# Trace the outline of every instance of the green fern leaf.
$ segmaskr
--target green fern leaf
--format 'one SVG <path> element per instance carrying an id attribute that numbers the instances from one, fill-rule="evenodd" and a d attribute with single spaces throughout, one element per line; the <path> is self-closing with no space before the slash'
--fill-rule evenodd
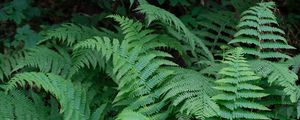
<path id="1" fill-rule="evenodd" d="M 24 60 L 23 58 L 14 69 L 13 71 L 16 71 L 25 67 L 28 67 L 37 68 L 42 72 L 51 72 L 55 74 L 57 74 L 66 75 L 68 72 L 69 67 L 70 69 L 70 64 L 71 58 L 67 52 L 63 49 L 62 48 L 58 48 L 58 52 L 55 51 L 45 47 L 36 47 L 28 50 L 25 54 Z"/>
<path id="2" fill-rule="evenodd" d="M 183 37 L 188 40 L 188 42 L 193 49 L 196 47 L 194 46 L 199 46 L 203 51 L 204 49 L 205 56 L 211 60 L 213 60 L 213 57 L 211 53 L 205 45 L 202 40 L 192 33 L 181 21 L 181 20 L 171 13 L 165 10 L 149 4 L 140 4 L 138 8 L 136 10 L 146 15 L 148 22 L 149 25 L 152 21 L 158 20 L 171 26 L 180 34 L 182 34 Z"/>
<path id="3" fill-rule="evenodd" d="M 235 35 L 235 39 L 229 42 L 230 44 L 237 43 L 245 43 L 243 44 L 239 44 L 245 49 L 245 53 L 248 54 L 256 56 L 256 57 L 265 59 L 272 58 L 292 58 L 284 53 L 280 53 L 273 50 L 276 49 L 295 49 L 295 48 L 289 45 L 288 46 L 286 39 L 282 36 L 285 34 L 284 31 L 278 28 L 278 24 L 276 20 L 276 18 L 272 11 L 274 9 L 275 3 L 273 2 L 261 2 L 263 3 L 259 3 L 255 6 L 250 8 L 244 12 L 242 14 L 239 25 L 237 26 L 239 30 Z M 258 47 L 254 48 L 256 49 L 251 48 L 244 44 L 253 44 Z"/>
<path id="4" fill-rule="evenodd" d="M 171 69 L 175 70 L 175 75 L 171 80 L 167 82 L 165 87 L 163 87 L 162 92 L 165 93 L 164 99 L 172 99 L 172 104 L 175 106 L 181 106 L 180 111 L 185 114 L 194 116 L 197 118 L 202 119 L 214 116 L 216 116 L 218 112 L 218 107 L 209 97 L 217 93 L 216 92 L 213 88 L 212 90 L 212 84 L 209 82 L 212 81 L 208 78 L 195 71 L 191 70 L 184 69 L 178 68 L 173 68 Z"/>
<path id="5" fill-rule="evenodd" d="M 28 72 L 24 72 L 26 73 L 22 73 L 18 74 L 9 81 L 5 91 L 9 91 L 15 89 L 19 85 L 23 87 L 28 84 L 29 86 L 34 87 L 41 88 L 48 92 L 50 92 L 59 102 L 61 106 L 61 113 L 64 113 L 63 117 L 65 118 L 63 119 L 74 119 L 83 120 L 87 119 L 90 115 L 86 115 L 85 111 L 86 107 L 86 103 L 85 90 L 78 84 L 73 85 L 70 81 L 71 80 L 66 80 L 60 76 L 51 73 L 43 74 L 45 73 Z"/>
<path id="6" fill-rule="evenodd" d="M 0 116 L 2 119 L 6 119 L 25 120 L 33 120 L 44 119 L 46 120 L 48 116 L 45 115 L 47 115 L 46 110 L 48 109 L 39 109 L 42 108 L 32 101 L 27 97 L 20 91 L 12 91 L 7 94 L 3 93 L 5 92 L 0 92 L 1 99 L 0 102 Z"/>
<path id="7" fill-rule="evenodd" d="M 214 88 L 223 92 L 213 97 L 212 97 L 220 106 L 221 112 L 219 113 L 220 117 L 228 119 L 243 119 L 241 118 L 250 119 L 270 119 L 263 114 L 258 113 L 253 110 L 271 110 L 266 107 L 258 103 L 252 101 L 259 98 L 266 97 L 268 94 L 261 92 L 264 89 L 256 85 L 254 85 L 255 81 L 261 79 L 250 69 L 248 64 L 244 57 L 243 58 L 243 53 L 242 48 L 237 48 L 228 52 L 224 62 L 228 66 L 220 70 L 219 74 L 223 76 L 222 79 L 217 80 L 216 82 L 218 85 Z"/>
<path id="8" fill-rule="evenodd" d="M 162 105 L 158 106 L 155 106 L 159 97 L 161 93 L 156 91 L 154 88 L 161 86 L 160 84 L 171 75 L 174 74 L 169 70 L 163 69 L 163 66 L 176 66 L 176 64 L 163 58 L 172 56 L 170 54 L 154 49 L 161 46 L 151 45 L 158 35 L 152 34 L 152 30 L 143 30 L 142 24 L 140 22 L 136 22 L 128 18 L 115 15 L 112 15 L 108 18 L 112 18 L 119 22 L 124 35 L 124 40 L 120 41 L 116 39 L 110 39 L 106 37 L 95 37 L 79 43 L 74 46 L 74 51 L 85 49 L 89 49 L 94 50 L 101 53 L 102 56 L 107 60 L 111 60 L 112 64 L 112 75 L 113 79 L 118 85 L 118 89 L 119 91 L 114 100 L 115 106 L 125 105 L 132 110 L 137 112 L 141 110 L 144 113 L 153 113 L 148 116 L 157 116 L 159 111 L 162 107 Z M 146 109 L 148 105 L 157 108 Z M 146 112 L 145 110 L 151 110 Z"/>
<path id="9" fill-rule="evenodd" d="M 284 64 L 269 62 L 271 61 L 258 60 L 254 60 L 256 61 L 250 61 L 251 68 L 259 75 L 263 77 L 267 77 L 270 84 L 278 85 L 284 87 L 284 90 L 287 95 L 290 95 L 290 98 L 292 102 L 296 102 L 299 97 L 298 88 L 295 83 L 298 78 L 298 77 L 295 73 L 288 69 L 288 66 Z"/>

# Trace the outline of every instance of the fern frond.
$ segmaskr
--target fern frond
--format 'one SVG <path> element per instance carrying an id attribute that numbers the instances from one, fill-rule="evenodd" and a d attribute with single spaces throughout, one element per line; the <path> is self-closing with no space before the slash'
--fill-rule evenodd
<path id="1" fill-rule="evenodd" d="M 14 71 L 18 70 L 22 68 L 27 67 L 37 68 L 42 72 L 51 72 L 57 74 L 65 75 L 67 74 L 70 67 L 71 58 L 67 52 L 63 49 L 62 48 L 58 48 L 58 52 L 55 51 L 45 47 L 36 47 L 28 50 L 25 54 L 24 60 L 23 58 L 14 69 Z"/>
<path id="2" fill-rule="evenodd" d="M 275 2 L 263 2 L 258 4 L 255 6 L 250 8 L 244 12 L 242 14 L 239 25 L 237 27 L 241 30 L 235 34 L 235 38 L 229 43 L 238 43 L 243 47 L 245 44 L 244 50 L 246 54 L 253 55 L 260 59 L 277 58 L 291 58 L 290 56 L 275 50 L 280 49 L 296 49 L 288 44 L 284 37 L 284 31 L 279 28 L 277 23 L 276 18 L 273 12 L 275 6 Z M 292 102 L 295 102 L 299 97 L 298 92 L 298 88 L 295 84 L 295 81 L 298 79 L 296 74 L 292 73 L 288 68 L 288 66 L 279 63 L 275 63 L 267 61 L 261 61 L 258 60 L 250 62 L 251 66 L 259 76 L 267 78 L 269 84 L 273 84 L 278 85 L 284 87 L 284 92 L 289 95 Z M 250 44 L 255 45 L 255 48 L 249 48 Z"/>
<path id="3" fill-rule="evenodd" d="M 74 84 L 74 86 L 70 80 L 66 80 L 60 76 L 50 73 L 44 74 L 46 73 L 28 72 L 24 72 L 26 73 L 22 73 L 18 74 L 9 81 L 7 87 L 6 86 L 6 91 L 8 91 L 12 90 L 20 85 L 20 86 L 24 87 L 27 85 L 38 88 L 43 89 L 47 92 L 51 93 L 59 102 L 61 106 L 61 113 L 65 113 L 63 115 L 64 119 L 74 119 L 83 120 L 88 119 L 89 115 L 88 116 L 85 110 L 89 108 L 86 106 L 86 96 L 85 90 L 79 85 L 81 84 Z"/>
<path id="4" fill-rule="evenodd" d="M 185 114 L 187 115 L 194 116 L 197 118 L 202 119 L 214 116 L 216 116 L 218 112 L 218 106 L 209 98 L 212 96 L 217 93 L 216 92 L 212 87 L 211 80 L 208 78 L 195 71 L 186 69 L 177 68 L 173 68 L 171 69 L 175 71 L 175 76 L 169 81 L 165 84 L 165 87 L 163 87 L 162 92 L 165 94 L 164 99 L 172 99 L 172 104 L 175 106 L 181 106 L 180 111 Z"/>
<path id="5" fill-rule="evenodd" d="M 199 46 L 204 52 L 204 57 L 205 55 L 208 59 L 213 60 L 213 58 L 212 54 L 205 45 L 202 40 L 192 33 L 181 21 L 181 20 L 171 13 L 165 10 L 155 6 L 148 4 L 140 4 L 138 8 L 136 10 L 146 15 L 148 22 L 149 25 L 152 21 L 158 20 L 169 25 L 175 29 L 181 35 L 186 39 L 188 40 L 188 42 L 193 49 L 196 47 L 194 46 Z"/>
<path id="6" fill-rule="evenodd" d="M 14 110 L 13 106 L 11 102 L 13 99 L 12 97 L 7 95 L 3 92 L 1 92 L 0 95 L 2 99 L 0 99 L 0 117 L 4 119 L 14 119 Z"/>
<path id="7" fill-rule="evenodd" d="M 218 85 L 214 88 L 223 92 L 213 97 L 212 97 L 220 106 L 221 110 L 220 117 L 228 119 L 243 119 L 241 118 L 250 119 L 270 119 L 264 115 L 253 111 L 256 110 L 269 110 L 268 108 L 258 103 L 252 102 L 254 98 L 255 99 L 261 98 L 267 96 L 268 94 L 261 92 L 264 89 L 256 85 L 253 84 L 260 79 L 250 68 L 247 62 L 243 56 L 242 48 L 237 48 L 229 51 L 225 57 L 224 63 L 228 65 L 228 66 L 220 70 L 219 74 L 223 76 L 222 79 L 217 80 L 216 82 Z"/>
<path id="8" fill-rule="evenodd" d="M 102 55 L 95 51 L 88 49 L 80 49 L 82 50 L 77 50 L 72 53 L 72 62 L 71 66 L 69 70 L 68 76 L 69 78 L 71 77 L 80 70 L 80 69 L 85 67 L 95 69 L 98 65 L 101 69 L 105 69 L 107 66 L 105 60 L 102 56 Z"/>
<path id="9" fill-rule="evenodd" d="M 143 113 L 149 113 L 148 116 L 152 116 L 163 117 L 158 114 L 160 110 L 165 104 L 155 105 L 161 93 L 153 88 L 158 88 L 169 76 L 174 73 L 170 70 L 166 69 L 162 66 L 172 66 L 176 65 L 176 64 L 163 58 L 172 56 L 167 53 L 154 49 L 158 47 L 164 46 L 163 44 L 158 46 L 156 45 L 152 45 L 158 35 L 152 34 L 152 30 L 143 30 L 142 24 L 140 22 L 136 22 L 128 18 L 115 15 L 108 16 L 114 19 L 119 22 L 124 35 L 124 40 L 120 41 L 116 39 L 110 39 L 106 37 L 95 37 L 79 43 L 74 46 L 75 51 L 83 49 L 89 49 L 94 50 L 100 52 L 106 61 L 112 61 L 112 76 L 114 81 L 118 84 L 118 88 L 119 92 L 115 98 L 114 102 L 116 106 L 121 106 L 125 105 L 128 108 L 134 111 L 139 111 Z M 150 109 L 144 109 L 146 108 L 152 108 Z"/>
<path id="10" fill-rule="evenodd" d="M 36 104 L 27 97 L 20 91 L 12 91 L 8 94 L 3 93 L 5 92 L 0 92 L 1 99 L 0 102 L 0 117 L 3 119 L 7 119 L 26 120 L 35 120 L 44 119 L 46 120 L 47 118 L 45 109 L 39 109 L 39 107 L 35 105 Z"/>
<path id="11" fill-rule="evenodd" d="M 241 43 L 243 44 L 239 44 L 245 49 L 245 53 L 248 54 L 256 56 L 256 57 L 265 59 L 270 58 L 291 58 L 291 57 L 283 53 L 277 52 L 273 50 L 282 49 L 296 49 L 292 46 L 288 45 L 286 40 L 283 36 L 285 35 L 284 31 L 279 28 L 278 29 L 278 24 L 272 10 L 274 9 L 275 3 L 273 2 L 261 2 L 263 3 L 259 3 L 255 6 L 250 8 L 244 12 L 242 14 L 242 18 L 241 16 L 240 22 L 237 26 L 239 30 L 234 36 L 236 37 L 233 40 L 229 42 L 230 44 L 237 43 Z M 251 48 L 245 45 L 246 44 L 252 44 L 256 46 L 256 48 Z"/>
<path id="12" fill-rule="evenodd" d="M 299 97 L 298 88 L 295 83 L 298 78 L 298 77 L 295 73 L 288 69 L 288 66 L 284 64 L 269 62 L 271 61 L 259 60 L 255 60 L 249 62 L 252 69 L 260 76 L 268 78 L 268 82 L 271 84 L 278 85 L 284 87 L 284 90 L 287 95 L 290 95 L 290 98 L 292 102 L 296 102 Z"/>

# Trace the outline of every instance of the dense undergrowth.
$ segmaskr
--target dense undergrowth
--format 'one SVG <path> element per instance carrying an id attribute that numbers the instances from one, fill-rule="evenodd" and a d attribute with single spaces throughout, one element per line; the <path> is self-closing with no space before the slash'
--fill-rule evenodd
<path id="1" fill-rule="evenodd" d="M 0 118 L 7 120 L 99 120 L 192 120 L 199 119 L 203 120 L 226 119 L 276 119 L 285 120 L 300 119 L 300 88 L 298 84 L 298 73 L 300 65 L 300 57 L 297 52 L 299 36 L 299 23 L 300 15 L 297 10 L 297 4 L 294 0 L 281 1 L 277 4 L 271 1 L 247 0 L 148 0 L 116 0 L 112 1 L 100 0 L 73 1 L 69 0 L 47 0 L 43 1 L 31 0 L 6 0 L 0 4 L 0 29 L 1 33 L 0 50 Z"/>

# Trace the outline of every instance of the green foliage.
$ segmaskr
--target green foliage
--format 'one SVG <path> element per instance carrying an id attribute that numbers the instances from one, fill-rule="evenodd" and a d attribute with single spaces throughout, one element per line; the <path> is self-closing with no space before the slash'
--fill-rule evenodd
<path id="1" fill-rule="evenodd" d="M 87 119 L 85 118 L 86 110 L 86 99 L 85 94 L 86 94 L 84 89 L 80 88 L 80 85 L 73 85 L 69 80 L 65 80 L 65 79 L 59 76 L 50 73 L 46 74 L 42 73 L 28 72 L 29 73 L 24 73 L 18 74 L 9 81 L 6 90 L 11 90 L 19 85 L 25 87 L 26 83 L 32 87 L 43 88 L 46 92 L 50 92 L 59 102 L 61 106 L 61 108 L 60 112 L 65 114 L 64 115 L 64 119 L 80 119 L 78 120 Z"/>
<path id="2" fill-rule="evenodd" d="M 32 72 L 27 72 L 19 74 L 18 74 L 9 81 L 5 91 L 7 91 L 11 90 L 19 85 L 23 87 L 25 87 L 26 83 L 31 87 L 41 88 L 50 93 L 58 100 L 61 106 L 60 112 L 65 114 L 63 115 L 64 119 L 73 119 L 84 120 L 89 118 L 89 112 L 90 112 L 86 102 L 87 102 L 86 97 L 86 91 L 85 89 L 81 87 L 80 83 L 74 84 L 69 80 L 66 80 L 60 76 L 54 74 L 48 73 L 48 74 Z"/>
<path id="3" fill-rule="evenodd" d="M 239 30 L 235 35 L 235 39 L 229 42 L 232 43 L 237 43 L 252 44 L 256 46 L 256 48 L 249 47 L 245 46 L 244 49 L 245 53 L 248 54 L 256 56 L 258 58 L 289 58 L 291 57 L 287 55 L 279 52 L 274 51 L 274 49 L 293 49 L 295 48 L 289 45 L 288 45 L 286 40 L 283 36 L 285 32 L 278 28 L 278 24 L 276 20 L 276 18 L 272 11 L 274 8 L 274 2 L 266 2 L 264 3 L 259 3 L 255 6 L 250 8 L 244 12 L 242 14 L 241 20 L 237 27 L 239 28 Z"/>
<path id="4" fill-rule="evenodd" d="M 26 97 L 24 93 L 20 91 L 12 91 L 8 94 L 3 93 L 5 92 L 0 92 L 1 99 L 0 102 L 0 116 L 2 119 L 6 119 L 25 120 L 34 120 L 47 119 L 46 113 L 47 109 L 42 109 L 41 104 L 36 103 L 31 100 L 27 97 Z"/>
<path id="5" fill-rule="evenodd" d="M 163 89 L 162 91 L 167 94 L 164 97 L 164 99 L 172 99 L 172 105 L 176 106 L 180 106 L 180 112 L 191 116 L 195 116 L 197 118 L 202 119 L 214 116 L 216 116 L 219 111 L 219 107 L 209 98 L 212 96 L 216 94 L 216 92 L 212 87 L 212 80 L 209 78 L 204 76 L 198 72 L 191 70 L 179 68 L 173 68 L 171 69 L 175 71 L 176 76 L 173 77 L 166 85 Z"/>
<path id="6" fill-rule="evenodd" d="M 65 75 L 69 71 L 67 71 L 70 67 L 70 57 L 63 48 L 58 48 L 58 52 L 55 51 L 45 47 L 40 46 L 42 47 L 37 47 L 29 49 L 28 50 L 25 55 L 25 56 L 22 60 L 18 62 L 18 64 L 14 69 L 14 71 L 26 67 L 38 68 L 40 70 L 39 71 L 47 73 L 48 72 L 52 72 L 52 73 Z"/>
<path id="7" fill-rule="evenodd" d="M 250 62 L 251 68 L 259 75 L 263 77 L 267 77 L 268 79 L 268 83 L 271 84 L 278 85 L 284 87 L 284 93 L 285 91 L 287 95 L 290 95 L 290 99 L 292 102 L 296 102 L 299 98 L 300 93 L 299 89 L 296 85 L 295 82 L 298 78 L 298 77 L 295 73 L 288 69 L 288 66 L 284 64 L 276 63 L 275 63 L 268 61 L 260 60 L 262 61 L 256 60 Z"/>
<path id="8" fill-rule="evenodd" d="M 147 18 L 149 24 L 153 21 L 157 20 L 161 21 L 166 24 L 174 28 L 184 39 L 188 40 L 188 42 L 193 49 L 192 50 L 196 47 L 194 46 L 198 46 L 203 50 L 204 50 L 205 55 L 208 59 L 213 60 L 213 57 L 211 53 L 205 45 L 201 39 L 200 39 L 195 35 L 181 22 L 179 18 L 178 18 L 173 14 L 165 10 L 155 6 L 148 4 L 142 4 L 136 9 L 140 12 L 145 14 Z"/>
<path id="9" fill-rule="evenodd" d="M 213 98 L 219 104 L 221 108 L 220 117 L 232 120 L 233 119 L 270 119 L 264 115 L 257 112 L 252 111 L 259 110 L 271 110 L 264 106 L 253 101 L 253 99 L 258 99 L 267 96 L 268 94 L 262 92 L 263 88 L 254 84 L 261 78 L 255 74 L 250 68 L 247 62 L 243 56 L 242 48 L 237 48 L 229 52 L 225 59 L 224 63 L 229 65 L 218 72 L 224 77 L 216 81 L 218 85 L 214 87 L 214 88 L 223 92 L 211 98 Z"/>
<path id="10" fill-rule="evenodd" d="M 107 66 L 107 64 L 102 55 L 98 52 L 94 50 L 87 49 L 84 49 L 80 50 L 75 50 L 72 55 L 72 62 L 71 66 L 68 71 L 68 77 L 72 77 L 75 73 L 79 72 L 80 69 L 87 67 L 87 68 L 91 68 L 96 69 L 97 65 L 98 66 L 103 69 L 107 68 L 105 67 L 109 67 L 111 66 Z M 68 64 L 67 62 L 65 65 Z"/>
<path id="11" fill-rule="evenodd" d="M 229 43 L 237 43 L 245 49 L 245 53 L 247 54 L 256 56 L 256 58 L 261 59 L 280 58 L 291 58 L 290 56 L 280 52 L 280 49 L 294 49 L 294 47 L 288 45 L 286 39 L 282 36 L 286 33 L 279 28 L 275 15 L 273 14 L 274 6 L 275 6 L 274 2 L 266 2 L 264 3 L 259 3 L 255 6 L 250 8 L 242 13 L 241 21 L 238 25 L 239 31 L 235 34 L 235 38 Z M 290 97 L 291 102 L 296 102 L 299 98 L 299 88 L 295 82 L 298 78 L 296 74 L 289 70 L 289 66 L 279 63 L 263 60 L 254 60 L 250 62 L 251 68 L 260 76 L 270 85 L 275 86 L 279 86 L 283 87 L 283 92 Z M 271 94 L 277 96 L 277 93 L 272 92 Z M 265 86 L 265 88 L 270 88 L 270 86 Z M 276 89 L 280 91 L 281 87 Z"/>
<path id="12" fill-rule="evenodd" d="M 292 51 L 295 47 L 299 47 L 294 40 L 298 39 L 295 31 L 300 23 L 296 23 L 296 12 L 288 13 L 298 7 L 290 6 L 290 1 L 286 1 L 277 8 L 274 2 L 258 2 L 258 0 L 157 0 L 153 1 L 139 0 L 115 0 L 111 1 L 101 0 L 71 1 L 60 0 L 55 2 L 51 0 L 38 1 L 28 0 L 6 0 L 1 2 L 0 17 L 0 51 L 0 118 L 4 119 L 31 120 L 152 120 L 169 120 L 252 119 L 271 119 L 290 120 L 299 119 L 300 113 L 299 101 L 300 95 L 300 89 L 298 85 L 299 54 L 292 58 L 296 52 Z M 288 6 L 287 13 L 280 11 Z M 292 22 L 293 27 L 288 26 Z M 292 3 L 299 6 L 297 2 Z"/>
<path id="13" fill-rule="evenodd" d="M 124 34 L 124 40 L 120 41 L 116 39 L 110 39 L 106 37 L 95 37 L 79 43 L 74 46 L 75 50 L 79 49 L 86 48 L 99 51 L 104 57 L 107 62 L 112 58 L 112 63 L 113 67 L 111 72 L 114 80 L 118 85 L 118 90 L 120 91 L 117 95 L 114 101 L 115 105 L 121 106 L 126 105 L 130 109 L 139 111 L 149 116 L 158 112 L 162 108 L 164 104 L 160 102 L 155 103 L 156 99 L 161 95 L 160 90 L 152 88 L 159 87 L 162 82 L 169 76 L 174 73 L 169 70 L 162 67 L 164 65 L 173 66 L 177 64 L 162 58 L 167 57 L 171 57 L 169 54 L 161 51 L 155 50 L 156 47 L 165 46 L 154 41 L 157 35 L 151 34 L 152 30 L 142 30 L 142 24 L 121 16 L 114 15 L 112 16 L 108 16 L 119 22 Z M 161 115 L 159 116 L 153 116 L 156 117 L 164 117 Z"/>

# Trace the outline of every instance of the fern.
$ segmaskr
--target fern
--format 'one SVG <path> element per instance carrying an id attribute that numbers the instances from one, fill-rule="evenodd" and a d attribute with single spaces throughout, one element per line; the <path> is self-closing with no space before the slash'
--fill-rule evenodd
<path id="1" fill-rule="evenodd" d="M 68 77 L 71 77 L 80 70 L 80 69 L 85 67 L 90 68 L 96 69 L 97 65 L 98 66 L 102 69 L 106 69 L 104 68 L 109 67 L 106 62 L 103 58 L 103 56 L 96 51 L 91 50 L 87 49 L 83 49 L 81 50 L 77 50 L 72 53 L 72 64 L 70 70 L 69 68 L 69 72 Z"/>
<path id="2" fill-rule="evenodd" d="M 5 94 L 3 93 L 5 92 L 1 92 L 0 95 L 2 99 L 0 101 L 0 117 L 6 119 L 14 119 L 14 110 L 13 106 L 11 102 L 13 100 L 12 97 Z"/>
<path id="3" fill-rule="evenodd" d="M 274 2 L 264 2 L 262 3 L 258 3 L 257 6 L 252 7 L 249 9 L 242 13 L 242 17 L 238 27 L 240 30 L 235 34 L 235 38 L 229 43 L 239 43 L 243 46 L 248 43 L 248 47 L 246 46 L 244 47 L 246 55 L 247 54 L 253 55 L 260 59 L 277 58 L 292 58 L 285 54 L 280 52 L 276 52 L 277 49 L 293 49 L 295 48 L 287 44 L 287 42 L 283 36 L 284 32 L 276 26 L 278 25 L 276 18 L 272 11 L 275 5 Z M 254 60 L 256 61 L 250 62 L 251 66 L 255 71 L 258 75 L 264 78 L 267 78 L 269 84 L 278 85 L 284 87 L 284 92 L 289 95 L 292 102 L 296 102 L 299 97 L 299 88 L 295 84 L 295 82 L 298 78 L 296 74 L 289 70 L 288 66 L 278 63 L 271 62 L 262 60 Z M 257 48 L 251 48 L 250 45 L 253 45 Z"/>
<path id="4" fill-rule="evenodd" d="M 262 92 L 263 88 L 258 86 L 254 83 L 260 79 L 250 68 L 247 62 L 243 56 L 243 52 L 241 48 L 236 48 L 233 52 L 229 52 L 225 59 L 224 63 L 228 64 L 228 66 L 220 70 L 219 74 L 223 75 L 223 77 L 215 82 L 219 85 L 214 87 L 214 88 L 223 92 L 213 97 L 213 99 L 219 104 L 221 108 L 220 117 L 228 119 L 270 119 L 264 115 L 257 112 L 253 112 L 253 110 L 269 110 L 268 108 L 260 104 L 253 102 L 253 99 L 257 99 L 269 95 Z"/>
<path id="5" fill-rule="evenodd" d="M 210 97 L 216 94 L 216 90 L 213 89 L 212 86 L 211 82 L 212 80 L 206 77 L 195 71 L 186 69 L 178 68 L 173 68 L 171 69 L 175 71 L 175 76 L 169 81 L 167 82 L 163 88 L 162 92 L 165 94 L 164 99 L 171 99 L 172 103 L 172 105 L 177 106 L 181 106 L 179 111 L 187 115 L 194 116 L 200 119 L 204 119 L 209 117 L 216 116 L 219 110 L 219 108 L 214 101 L 211 100 Z"/>
<path id="6" fill-rule="evenodd" d="M 287 65 L 272 62 L 268 61 L 260 60 L 262 61 L 256 60 L 254 61 L 250 61 L 251 68 L 259 75 L 263 77 L 267 77 L 268 79 L 268 83 L 281 86 L 284 87 L 284 92 L 288 95 L 290 95 L 290 99 L 292 102 L 296 102 L 299 98 L 300 93 L 299 90 L 300 90 L 295 83 L 297 79 L 298 81 L 298 76 L 293 72 L 289 70 Z"/>
<path id="7" fill-rule="evenodd" d="M 51 72 L 57 74 L 65 75 L 67 74 L 70 67 L 70 65 L 71 59 L 69 55 L 65 50 L 61 48 L 57 48 L 58 50 L 58 52 L 55 51 L 45 47 L 36 47 L 28 50 L 25 54 L 24 60 L 23 58 L 14 69 L 14 71 L 21 69 L 25 67 L 30 67 L 37 68 L 42 72 Z"/>
<path id="8" fill-rule="evenodd" d="M 85 96 L 86 94 L 84 89 L 80 87 L 80 84 L 77 84 L 73 85 L 70 80 L 66 80 L 60 76 L 54 74 L 48 73 L 48 74 L 32 72 L 26 72 L 24 73 L 18 74 L 9 81 L 5 91 L 7 91 L 11 90 L 15 88 L 19 85 L 23 87 L 25 87 L 25 86 L 27 82 L 29 86 L 34 87 L 41 88 L 50 93 L 54 95 L 59 102 L 61 106 L 61 113 L 64 113 L 63 117 L 65 118 L 63 119 L 76 119 L 83 120 L 88 119 L 89 116 L 87 110 L 88 110 L 88 106 L 86 104 L 86 98 Z"/>
<path id="9" fill-rule="evenodd" d="M 63 24 L 56 28 L 55 29 L 51 29 L 47 31 L 44 31 L 45 38 L 41 41 L 38 43 L 40 44 L 46 41 L 57 39 L 57 40 L 67 44 L 69 46 L 73 46 L 74 44 L 92 37 L 95 36 L 101 36 L 105 35 L 116 36 L 116 33 L 112 33 L 112 32 L 106 29 L 102 28 L 101 30 L 105 32 L 102 32 L 93 27 L 89 27 L 81 25 L 71 24 L 73 23 L 69 23 L 67 24 Z M 63 60 L 58 60 L 60 58 L 56 57 L 51 56 L 53 57 L 52 58 L 56 59 L 55 61 L 66 61 L 64 62 L 60 62 L 60 67 L 62 67 L 57 70 L 56 69 L 57 73 L 59 73 L 61 68 L 68 71 L 63 71 L 65 76 L 65 74 L 68 74 L 68 79 L 78 72 L 81 68 L 86 67 L 90 68 L 91 66 L 94 70 L 96 66 L 100 66 L 103 70 L 105 66 L 105 64 L 104 60 L 100 58 L 98 54 L 94 51 L 90 50 L 79 50 L 81 51 L 76 51 L 72 52 L 72 57 L 69 61 L 69 57 L 63 56 L 67 58 L 68 59 Z M 37 52 L 36 54 L 30 56 L 39 56 Z M 53 66 L 52 69 L 58 68 Z M 42 70 L 44 71 L 42 72 L 50 72 L 48 71 Z M 72 64 L 68 64 L 71 62 L 72 60 Z M 55 65 L 55 62 L 52 64 Z M 47 58 L 47 59 L 51 59 L 51 58 Z M 94 56 L 96 55 L 97 57 Z"/>
<path id="10" fill-rule="evenodd" d="M 241 43 L 245 44 L 254 45 L 257 47 L 255 48 L 251 48 L 243 45 L 245 53 L 248 54 L 256 56 L 256 57 L 265 59 L 266 58 L 292 58 L 284 53 L 276 52 L 273 50 L 280 49 L 293 49 L 295 48 L 289 45 L 288 46 L 286 39 L 282 36 L 284 35 L 284 31 L 283 31 L 277 27 L 278 25 L 276 18 L 272 11 L 274 8 L 275 3 L 273 2 L 265 2 L 261 3 L 258 3 L 257 6 L 252 7 L 242 13 L 242 17 L 238 26 L 239 30 L 235 35 L 235 39 L 229 42 L 232 43 Z"/>
<path id="11" fill-rule="evenodd" d="M 135 10 L 139 10 L 138 11 L 145 14 L 147 18 L 149 24 L 153 21 L 158 20 L 171 26 L 178 31 L 179 34 L 182 34 L 183 37 L 188 40 L 188 42 L 193 49 L 194 49 L 196 45 L 200 47 L 203 51 L 204 49 L 204 54 L 208 59 L 212 60 L 214 59 L 211 53 L 208 49 L 203 42 L 204 41 L 200 39 L 195 35 L 181 22 L 179 18 L 165 10 L 149 4 L 142 4 Z"/>
<path id="12" fill-rule="evenodd" d="M 68 2 L 68 8 L 61 9 L 62 1 L 57 1 L 54 6 L 51 1 L 45 2 L 40 2 L 28 0 L 5 1 L 0 6 L 1 37 L 0 44 L 0 118 L 7 120 L 117 120 L 177 120 L 246 119 L 278 119 L 282 120 L 299 119 L 300 115 L 300 86 L 297 85 L 299 64 L 299 55 L 292 58 L 288 55 L 295 54 L 286 50 L 295 49 L 287 43 L 298 44 L 287 39 L 296 38 L 295 30 L 288 30 L 287 34 L 282 30 L 280 24 L 289 25 L 284 23 L 286 18 L 297 18 L 293 13 L 277 20 L 275 15 L 283 7 L 291 7 L 287 4 L 276 9 L 275 2 L 260 2 L 256 0 L 157 0 L 153 1 L 141 0 L 93 1 L 75 2 Z M 39 15 L 40 8 L 30 7 L 34 5 L 45 7 L 43 11 L 47 16 L 34 17 Z M 105 15 L 118 13 L 127 16 L 110 15 L 103 19 Z M 239 46 L 243 48 L 232 49 L 232 46 Z M 100 14 L 95 13 L 95 10 L 102 10 Z M 297 28 L 297 23 L 292 25 Z"/>
<path id="13" fill-rule="evenodd" d="M 120 106 L 126 106 L 130 109 L 158 119 L 163 119 L 164 114 L 154 114 L 159 112 L 161 108 L 165 105 L 163 102 L 156 102 L 157 98 L 160 96 L 160 92 L 153 88 L 159 87 L 162 82 L 169 76 L 173 74 L 172 71 L 163 68 L 164 65 L 171 66 L 177 65 L 172 62 L 162 58 L 167 57 L 172 57 L 166 53 L 161 51 L 155 50 L 155 48 L 165 46 L 152 41 L 158 36 L 154 34 L 153 35 L 151 30 L 142 30 L 142 24 L 121 16 L 113 15 L 108 17 L 115 19 L 118 23 L 119 22 L 124 34 L 124 40 L 120 41 L 116 39 L 110 39 L 106 37 L 95 37 L 79 43 L 76 46 L 75 44 L 74 51 L 86 48 L 98 51 L 103 55 L 105 60 L 108 61 L 112 60 L 113 69 L 112 70 L 112 76 L 114 80 L 118 85 L 119 92 L 116 97 L 114 101 L 115 105 Z"/>
<path id="14" fill-rule="evenodd" d="M 12 91 L 8 94 L 3 93 L 5 92 L 0 92 L 1 99 L 0 102 L 0 116 L 2 119 L 6 119 L 25 120 L 34 120 L 47 119 L 46 113 L 45 109 L 40 109 L 38 108 L 42 108 L 38 106 L 21 92 L 19 91 Z"/>

